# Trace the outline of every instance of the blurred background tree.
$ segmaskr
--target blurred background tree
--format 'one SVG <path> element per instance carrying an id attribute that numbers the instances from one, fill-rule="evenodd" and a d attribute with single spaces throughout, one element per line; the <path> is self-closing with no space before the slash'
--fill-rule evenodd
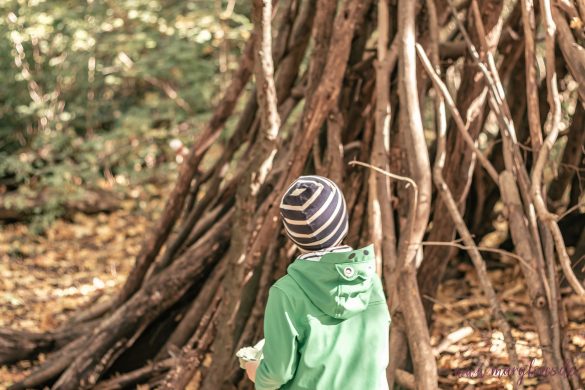
<path id="1" fill-rule="evenodd" d="M 173 179 L 176 166 L 209 114 L 237 61 L 245 40 L 251 33 L 250 5 L 233 1 L 169 1 L 159 0 L 97 1 L 34 1 L 9 0 L 0 2 L 4 17 L 0 19 L 0 70 L 4 76 L 0 94 L 0 218 L 6 220 L 32 219 L 34 227 L 42 229 L 55 218 L 66 214 L 69 207 L 93 211 L 114 207 L 115 201 L 80 206 L 78 202 L 97 190 L 114 190 L 152 180 Z"/>

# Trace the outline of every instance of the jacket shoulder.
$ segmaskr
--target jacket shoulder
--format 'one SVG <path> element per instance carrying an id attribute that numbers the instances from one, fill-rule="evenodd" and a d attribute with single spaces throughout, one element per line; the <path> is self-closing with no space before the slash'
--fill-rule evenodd
<path id="1" fill-rule="evenodd" d="M 304 333 L 304 329 L 306 325 L 306 320 L 304 316 L 304 310 L 306 303 L 303 299 L 304 293 L 291 276 L 285 275 L 276 281 L 269 289 L 269 294 L 273 294 L 276 289 L 278 298 L 287 308 L 292 317 L 292 321 L 296 324 L 297 330 L 302 336 Z"/>
<path id="2" fill-rule="evenodd" d="M 292 301 L 299 296 L 300 288 L 298 285 L 290 275 L 286 274 L 275 282 L 270 289 L 270 290 L 274 289 L 278 289 Z"/>

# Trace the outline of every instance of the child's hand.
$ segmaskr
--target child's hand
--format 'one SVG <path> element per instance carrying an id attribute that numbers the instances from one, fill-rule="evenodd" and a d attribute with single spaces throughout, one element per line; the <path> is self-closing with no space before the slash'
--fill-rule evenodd
<path id="1" fill-rule="evenodd" d="M 258 367 L 259 363 L 258 361 L 250 361 L 246 363 L 246 372 L 249 378 L 252 382 L 255 382 L 256 371 Z"/>

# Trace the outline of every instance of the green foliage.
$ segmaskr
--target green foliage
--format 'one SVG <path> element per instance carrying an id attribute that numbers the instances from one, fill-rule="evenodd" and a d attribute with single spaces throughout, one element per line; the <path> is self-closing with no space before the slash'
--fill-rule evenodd
<path id="1" fill-rule="evenodd" d="M 39 215 L 58 216 L 63 203 L 72 197 L 81 196 L 85 187 L 110 180 L 118 184 L 135 183 L 154 175 L 166 174 L 176 166 L 176 152 L 170 148 L 169 141 L 176 138 L 188 145 L 220 94 L 228 73 L 237 66 L 237 58 L 252 27 L 249 18 L 249 5 L 237 5 L 233 11 L 226 11 L 227 2 L 204 1 L 182 2 L 165 0 L 77 1 L 57 0 L 0 0 L 0 70 L 3 76 L 3 86 L 0 90 L 0 192 L 16 191 L 24 197 L 46 188 L 55 189 L 55 197 L 38 211 Z"/>

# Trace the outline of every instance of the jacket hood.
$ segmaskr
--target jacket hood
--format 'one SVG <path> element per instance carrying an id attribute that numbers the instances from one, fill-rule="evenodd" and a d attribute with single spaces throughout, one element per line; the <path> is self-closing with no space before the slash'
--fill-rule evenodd
<path id="1" fill-rule="evenodd" d="M 340 319 L 347 319 L 365 310 L 368 306 L 373 288 L 373 281 L 375 274 L 375 261 L 374 246 L 371 244 L 365 247 L 345 252 L 327 252 L 317 261 L 306 260 L 297 258 L 287 269 L 287 273 L 299 286 L 314 305 L 329 316 Z"/>

